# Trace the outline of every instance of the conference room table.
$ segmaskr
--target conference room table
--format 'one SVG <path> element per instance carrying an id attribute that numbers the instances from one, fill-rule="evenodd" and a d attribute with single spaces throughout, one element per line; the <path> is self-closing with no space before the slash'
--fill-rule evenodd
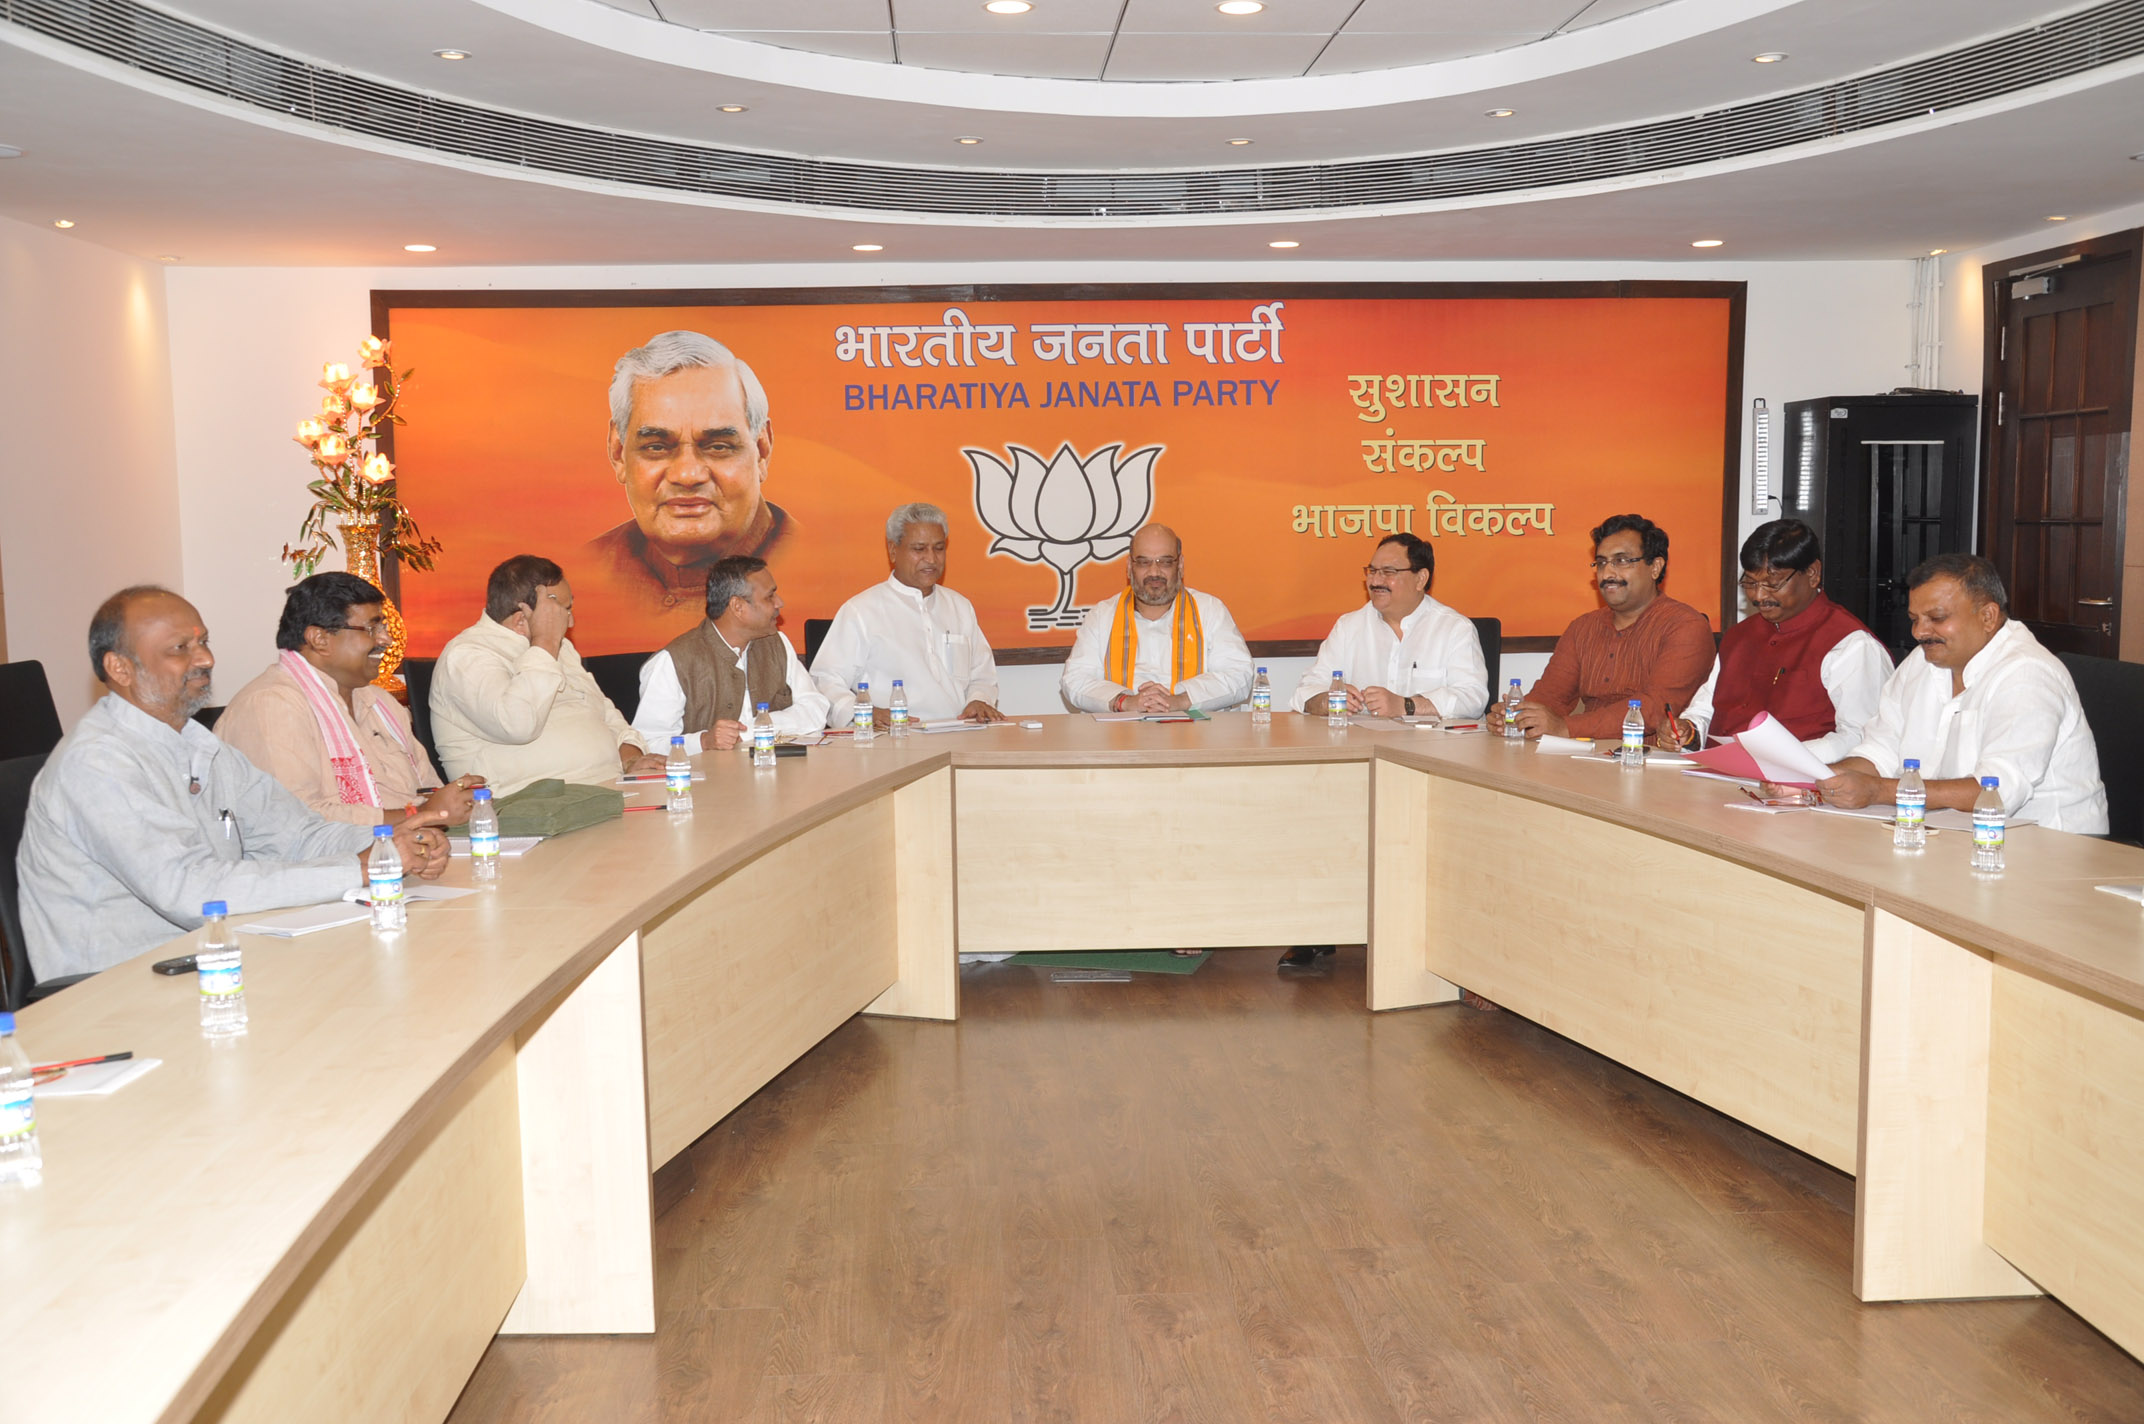
<path id="1" fill-rule="evenodd" d="M 959 952 L 1368 942 L 1367 1011 L 1447 1003 L 1465 987 L 1857 1177 L 1853 1292 L 1868 1301 L 2053 1294 L 2134 1354 L 2144 1344 L 2144 913 L 2095 884 L 2144 880 L 2144 850 L 2019 826 L 1998 879 L 1971 873 L 1967 834 L 1941 831 L 1918 856 L 1893 852 L 1887 825 L 1820 813 L 1754 814 L 1734 787 L 1658 765 L 1637 773 L 1472 732 L 1326 727 L 1322 718 L 1225 713 L 1199 723 L 1102 722 L 1083 716 L 858 744 L 842 737 L 764 770 L 740 754 L 707 753 L 689 817 L 652 809 L 538 845 L 470 897 L 413 905 L 406 933 L 378 938 L 361 924 L 287 940 L 244 935 L 249 1030 L 217 1041 L 199 1033 L 194 982 L 148 972 L 189 936 L 27 1009 L 19 1033 L 41 1061 L 126 1049 L 163 1064 L 112 1096 L 42 1100 L 43 1182 L 0 1191 L 0 1320 L 9 1422 L 442 1419 L 495 1333 L 644 1333 L 654 1328 L 651 1174 L 854 1013 L 956 1019 Z"/>

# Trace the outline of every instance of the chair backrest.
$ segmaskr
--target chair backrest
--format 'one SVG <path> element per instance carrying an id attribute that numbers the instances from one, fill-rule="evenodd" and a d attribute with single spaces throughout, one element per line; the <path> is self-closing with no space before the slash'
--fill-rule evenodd
<path id="1" fill-rule="evenodd" d="M 205 729 L 213 732 L 225 709 L 222 705 L 201 708 L 192 714 L 192 720 L 199 724 Z"/>
<path id="2" fill-rule="evenodd" d="M 436 660 L 431 658 L 406 658 L 398 670 L 406 685 L 407 705 L 414 733 L 436 767 L 440 763 L 434 739 L 429 704 L 429 697 Z"/>
<path id="3" fill-rule="evenodd" d="M 0 664 L 0 759 L 47 754 L 61 741 L 62 729 L 42 663 L 34 659 Z"/>
<path id="4" fill-rule="evenodd" d="M 2057 655 L 2070 672 L 2095 741 L 2109 809 L 2111 839 L 2144 844 L 2144 744 L 2136 736 L 2134 719 L 2144 707 L 2144 665 L 2061 651 Z"/>
<path id="5" fill-rule="evenodd" d="M 823 618 L 806 618 L 804 625 L 804 645 L 801 651 L 801 658 L 808 669 L 811 665 L 830 627 L 832 620 Z"/>
<path id="6" fill-rule="evenodd" d="M 0 760 L 0 971 L 0 995 L 10 1013 L 25 1005 L 35 982 L 29 963 L 20 914 L 16 853 L 23 832 L 30 789 L 49 754 L 42 752 L 32 755 Z"/>
<path id="7" fill-rule="evenodd" d="M 1490 706 L 1494 705 L 1505 692 L 1500 676 L 1501 644 L 1501 619 L 1493 617 L 1477 617 L 1470 619 L 1476 630 L 1487 671 Z"/>
<path id="8" fill-rule="evenodd" d="M 605 695 L 629 723 L 637 713 L 639 694 L 639 673 L 643 664 L 652 656 L 652 652 L 633 652 L 582 657 L 582 662 Z"/>

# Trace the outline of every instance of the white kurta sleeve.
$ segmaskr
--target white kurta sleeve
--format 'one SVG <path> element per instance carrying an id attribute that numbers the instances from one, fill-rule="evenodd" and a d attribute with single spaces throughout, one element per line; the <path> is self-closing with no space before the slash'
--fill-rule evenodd
<path id="1" fill-rule="evenodd" d="M 632 726 L 646 748 L 667 752 L 670 737 L 683 731 L 685 695 L 671 655 L 664 649 L 652 655 L 642 666 L 639 677 L 640 699 Z M 687 754 L 698 754 L 702 749 L 702 731 L 684 731 Z"/>
<path id="2" fill-rule="evenodd" d="M 852 598 L 837 611 L 815 654 L 810 669 L 810 680 L 828 704 L 828 726 L 847 725 L 855 711 L 855 685 L 858 679 L 869 675 L 866 659 L 870 640 L 867 625 L 859 607 L 860 599 Z M 885 695 L 880 689 L 873 689 L 874 702 Z"/>
<path id="3" fill-rule="evenodd" d="M 2048 776 L 2055 757 L 2058 738 L 2073 696 L 2046 666 L 2018 661 L 2004 678 L 1999 697 L 1989 698 L 1981 711 L 1977 752 L 1968 776 L 1996 777 L 2007 814 L 2018 814 Z"/>
<path id="4" fill-rule="evenodd" d="M 1435 661 L 1446 669 L 1446 680 L 1442 685 L 1414 696 L 1427 696 L 1441 716 L 1452 718 L 1477 717 L 1486 710 L 1489 698 L 1487 667 L 1476 628 L 1470 619 L 1458 615 L 1438 632 L 1430 650 Z"/>
<path id="5" fill-rule="evenodd" d="M 786 681 L 793 700 L 790 707 L 770 714 L 778 735 L 801 736 L 821 731 L 826 727 L 830 701 L 816 684 L 785 635 L 777 633 L 786 654 Z"/>
<path id="6" fill-rule="evenodd" d="M 604 721 L 615 746 L 622 747 L 629 742 L 638 745 L 643 753 L 658 747 L 667 750 L 667 736 L 659 742 L 650 742 L 627 720 L 602 690 L 569 642 L 565 645 L 567 674 L 581 689 L 590 702 L 601 707 Z"/>
<path id="7" fill-rule="evenodd" d="M 1110 626 L 1116 609 L 1116 599 L 1110 599 L 1098 604 L 1089 610 L 1078 631 L 1061 675 L 1060 690 L 1062 699 L 1073 709 L 1092 713 L 1108 711 L 1110 703 L 1117 695 L 1130 690 L 1103 677 L 1103 657 Z"/>
<path id="8" fill-rule="evenodd" d="M 1820 666 L 1820 679 L 1834 707 L 1835 728 L 1832 733 L 1804 742 L 1813 753 L 1828 764 L 1844 759 L 1861 741 L 1864 729 L 1874 720 L 1885 683 L 1893 670 L 1888 650 L 1872 635 L 1858 630 L 1844 638 L 1826 654 Z"/>
<path id="9" fill-rule="evenodd" d="M 564 665 L 550 653 L 531 644 L 512 662 L 482 647 L 457 648 L 435 671 L 432 700 L 472 727 L 486 741 L 507 745 L 526 745 L 541 736 L 565 679 Z"/>
<path id="10" fill-rule="evenodd" d="M 1302 713 L 1314 698 L 1323 698 L 1329 690 L 1332 675 L 1337 665 L 1344 671 L 1344 660 L 1347 654 L 1345 633 L 1347 614 L 1335 623 L 1321 644 L 1311 666 L 1301 676 L 1290 700 L 1292 710 Z"/>
<path id="11" fill-rule="evenodd" d="M 1870 763 L 1878 776 L 1897 777 L 1902 767 L 1902 744 L 1907 708 L 1906 704 L 1916 680 L 1915 674 L 1918 666 L 1911 654 L 1886 680 L 1878 700 L 1876 716 L 1864 727 L 1860 740 L 1848 754 L 1848 758 L 1860 758 Z"/>
<path id="12" fill-rule="evenodd" d="M 1716 687 L 1722 661 L 1716 655 L 1710 672 L 1681 716 L 1695 727 L 1698 746 L 1702 746 L 1709 732 L 1709 726 L 1715 714 Z M 1826 758 L 1829 762 L 1841 759 L 1846 753 L 1842 752 Z"/>
<path id="13" fill-rule="evenodd" d="M 968 665 L 965 671 L 962 708 L 969 702 L 981 701 L 995 708 L 999 704 L 1000 693 L 994 652 L 973 614 L 971 606 L 967 620 Z"/>
<path id="14" fill-rule="evenodd" d="M 1192 707 L 1205 712 L 1236 706 L 1248 700 L 1254 669 L 1249 649 L 1226 606 L 1218 598 L 1207 598 L 1200 616 L 1205 643 L 1205 669 L 1200 675 L 1185 680 L 1177 690 L 1188 695 Z"/>

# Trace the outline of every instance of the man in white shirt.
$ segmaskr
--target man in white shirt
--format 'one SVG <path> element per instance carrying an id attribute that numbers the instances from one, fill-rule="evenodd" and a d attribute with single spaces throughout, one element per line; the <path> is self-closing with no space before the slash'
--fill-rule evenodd
<path id="1" fill-rule="evenodd" d="M 893 679 L 902 679 L 910 716 L 932 721 L 962 719 L 978 722 L 1001 721 L 994 657 L 968 599 L 939 583 L 947 566 L 947 516 L 934 504 L 910 503 L 893 510 L 886 524 L 886 549 L 891 572 L 885 581 L 849 599 L 840 607 L 812 661 L 811 678 L 828 701 L 831 725 L 848 725 L 854 713 L 858 682 L 868 681 L 877 726 L 889 725 L 888 700 Z"/>
<path id="2" fill-rule="evenodd" d="M 802 736 L 825 729 L 828 705 L 777 624 L 784 605 L 764 559 L 735 554 L 716 561 L 707 575 L 705 621 L 652 656 L 642 667 L 635 729 L 652 745 L 667 748 L 672 736 L 684 734 L 687 753 L 730 750 L 749 740 L 749 724 L 759 703 L 767 703 L 777 735 Z"/>
<path id="3" fill-rule="evenodd" d="M 1434 552 L 1429 542 L 1407 532 L 1383 538 L 1364 570 L 1368 604 L 1339 618 L 1296 688 L 1291 705 L 1299 712 L 1314 704 L 1321 713 L 1336 671 L 1341 675 L 1351 711 L 1384 718 L 1434 714 L 1449 718 L 1477 717 L 1488 705 L 1487 669 L 1475 627 L 1469 619 L 1429 596 L 1434 576 Z"/>
<path id="4" fill-rule="evenodd" d="M 1182 540 L 1167 526 L 1152 523 L 1134 535 L 1129 549 L 1127 590 L 1091 608 L 1080 626 L 1061 678 L 1061 696 L 1073 708 L 1089 712 L 1210 710 L 1238 705 L 1247 699 L 1254 671 L 1248 649 L 1225 605 L 1215 596 L 1185 588 Z"/>
<path id="5" fill-rule="evenodd" d="M 573 592 L 558 564 L 537 555 L 519 555 L 502 562 L 488 577 L 485 614 L 446 644 L 435 669 L 430 699 L 435 741 L 447 776 L 481 775 L 497 796 L 505 796 L 536 781 L 552 778 L 587 784 L 610 784 L 624 771 L 661 770 L 663 758 L 653 756 L 596 683 L 566 635 L 572 625 Z"/>
<path id="6" fill-rule="evenodd" d="M 1905 757 L 1920 759 L 1929 808 L 1971 809 L 1982 776 L 1997 776 L 2007 813 L 2055 830 L 2104 835 L 2109 814 L 2095 744 L 2068 671 L 2025 627 L 2007 619 L 2007 595 L 1992 564 L 1978 556 L 1951 554 L 1927 559 L 1909 574 L 1909 606 L 1917 648 L 1903 660 L 1884 688 L 1875 719 L 1852 754 L 1818 787 L 1825 801 L 1848 808 L 1891 802 Z"/>

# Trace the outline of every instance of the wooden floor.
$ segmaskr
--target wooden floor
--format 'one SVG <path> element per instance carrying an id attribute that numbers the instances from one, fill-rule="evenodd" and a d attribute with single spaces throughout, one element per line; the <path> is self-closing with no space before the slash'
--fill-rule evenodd
<path id="1" fill-rule="evenodd" d="M 2038 1301 L 1862 1306 L 1850 1296 L 1851 1181 L 1511 1015 L 1449 1007 L 1367 1016 L 1359 947 L 1313 978 L 1276 977 L 1273 951 L 1224 951 L 1193 977 L 1063 986 L 1024 966 L 970 966 L 959 1024 L 854 1019 L 691 1148 L 658 1180 L 659 1332 L 653 1337 L 495 1340 L 452 1417 L 459 1424 L 507 1420 L 580 1421 L 1275 1421 L 1938 1421 L 2144 1421 L 2144 1369 L 2056 1303 Z"/>

